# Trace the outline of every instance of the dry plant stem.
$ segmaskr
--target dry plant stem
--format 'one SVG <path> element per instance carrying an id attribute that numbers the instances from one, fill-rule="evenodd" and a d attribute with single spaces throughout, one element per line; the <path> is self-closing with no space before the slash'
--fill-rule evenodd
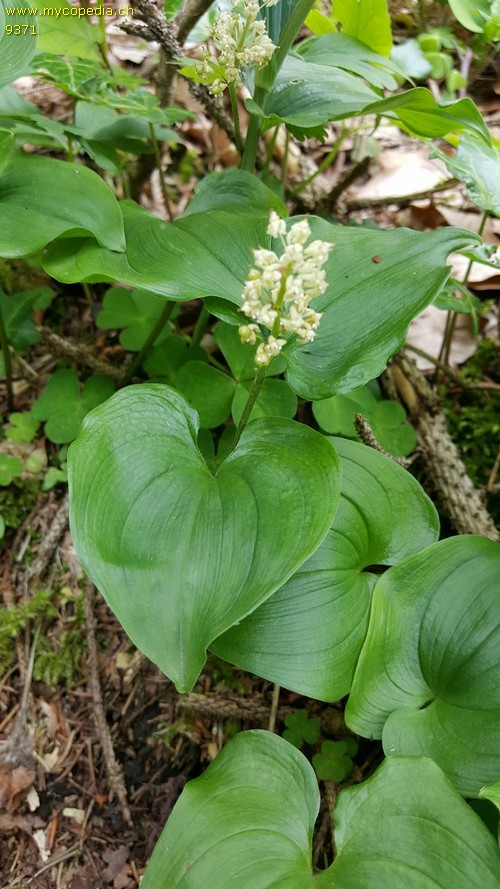
<path id="1" fill-rule="evenodd" d="M 500 447 L 499 447 L 494 463 L 487 482 L 486 487 L 486 492 L 491 492 L 495 488 L 495 484 L 497 475 L 500 468 Z"/>
<path id="2" fill-rule="evenodd" d="M 357 432 L 364 444 L 388 457 L 400 465 L 406 468 L 410 466 L 414 461 L 415 457 L 404 458 L 396 456 L 385 450 L 380 444 L 374 435 L 370 425 L 365 417 L 360 413 L 355 413 L 354 425 Z"/>
<path id="3" fill-rule="evenodd" d="M 185 710 L 206 715 L 215 719 L 225 718 L 230 719 L 236 719 L 261 726 L 269 726 L 269 707 L 261 696 L 253 695 L 251 699 L 238 696 L 231 697 L 227 695 L 190 693 L 179 698 L 176 705 L 178 710 Z M 282 724 L 284 717 L 295 711 L 290 707 L 277 707 L 275 721 Z"/>
<path id="4" fill-rule="evenodd" d="M 429 189 L 405 195 L 398 195 L 360 199 L 354 199 L 346 201 L 346 206 L 348 210 L 355 210 L 382 207 L 393 204 L 403 207 L 416 201 L 431 198 L 437 193 L 448 190 L 459 184 L 459 180 L 452 178 L 438 184 L 431 189 Z"/>
<path id="5" fill-rule="evenodd" d="M 69 498 L 67 493 L 62 500 L 48 532 L 44 537 L 39 549 L 36 557 L 28 572 L 28 579 L 29 583 L 34 584 L 42 578 L 44 573 L 52 558 L 55 549 L 68 524 L 69 510 Z"/>
<path id="6" fill-rule="evenodd" d="M 276 728 L 276 721 L 278 709 L 280 692 L 280 685 L 275 683 L 273 689 L 271 705 L 269 717 L 268 730 L 271 732 L 275 732 Z"/>
<path id="7" fill-rule="evenodd" d="M 153 124 L 149 123 L 150 138 L 152 146 L 159 177 L 163 201 L 169 221 L 173 221 L 173 213 L 170 198 L 166 184 L 162 161 L 161 154 L 158 141 L 156 137 Z"/>
<path id="8" fill-rule="evenodd" d="M 172 61 L 181 57 L 183 52 L 174 29 L 167 21 L 163 13 L 158 10 L 153 0 L 137 0 L 136 7 L 138 16 L 143 21 L 126 22 L 120 23 L 120 28 L 133 36 L 138 36 L 148 41 L 158 41 L 168 61 Z M 202 104 L 211 120 L 223 128 L 233 143 L 235 140 L 234 127 L 221 102 L 212 96 L 206 87 L 201 84 L 195 83 L 187 79 L 187 84 L 194 98 Z"/>
<path id="9" fill-rule="evenodd" d="M 328 197 L 328 200 L 331 206 L 335 206 L 335 205 L 342 194 L 354 181 L 362 176 L 368 169 L 370 162 L 370 157 L 365 157 L 353 166 L 347 173 L 339 183 L 333 188 Z"/>
<path id="10" fill-rule="evenodd" d="M 460 374 L 449 367 L 423 350 L 407 343 L 405 345 L 405 349 L 424 358 L 433 364 L 454 382 L 463 389 L 468 388 L 468 385 L 464 380 Z"/>
<path id="11" fill-rule="evenodd" d="M 460 534 L 479 534 L 495 541 L 500 541 L 500 535 L 483 504 L 480 494 L 471 481 L 456 446 L 448 433 L 445 417 L 439 407 L 439 400 L 429 384 L 410 359 L 400 353 L 395 360 L 396 364 L 391 366 L 391 372 L 401 399 L 406 406 L 418 435 L 420 449 L 431 482 L 456 531 Z"/>
<path id="12" fill-rule="evenodd" d="M 174 20 L 174 23 L 177 29 L 177 40 L 182 44 L 186 39 L 191 31 L 199 20 L 212 4 L 213 0 L 187 0 Z"/>
<path id="13" fill-rule="evenodd" d="M 44 343 L 51 347 L 54 352 L 74 359 L 76 362 L 88 367 L 95 372 L 112 378 L 119 382 L 122 378 L 124 372 L 94 357 L 86 347 L 77 345 L 69 340 L 63 338 L 56 334 L 47 327 L 37 327 L 38 331 L 41 335 Z"/>
<path id="14" fill-rule="evenodd" d="M 93 702 L 94 716 L 108 776 L 111 793 L 116 793 L 123 818 L 129 826 L 133 826 L 122 769 L 115 756 L 110 731 L 106 720 L 99 677 L 95 631 L 94 602 L 94 585 L 88 581 L 85 596 L 86 633 L 89 656 L 90 688 Z"/>

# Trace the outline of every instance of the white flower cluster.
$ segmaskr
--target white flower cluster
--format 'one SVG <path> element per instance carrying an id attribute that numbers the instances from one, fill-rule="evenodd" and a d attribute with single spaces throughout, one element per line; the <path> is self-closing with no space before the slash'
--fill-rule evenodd
<path id="1" fill-rule="evenodd" d="M 242 342 L 254 344 L 262 337 L 256 352 L 255 361 L 258 366 L 266 366 L 288 341 L 279 334 L 294 334 L 299 345 L 313 341 L 322 315 L 310 308 L 310 301 L 324 292 L 327 286 L 325 271 L 321 268 L 327 260 L 333 244 L 318 240 L 308 243 L 311 233 L 309 223 L 305 220 L 293 224 L 287 234 L 285 222 L 272 210 L 267 231 L 270 236 L 281 241 L 283 248 L 281 257 L 271 250 L 261 248 L 253 251 L 255 267 L 251 268 L 243 292 L 244 302 L 240 310 L 254 323 L 240 325 L 239 332 Z M 260 325 L 271 331 L 267 337 L 261 332 Z"/>
<path id="2" fill-rule="evenodd" d="M 218 58 L 213 57 L 207 49 L 204 54 L 199 70 L 202 77 L 208 80 L 212 78 L 214 72 L 218 75 L 208 87 L 213 95 L 220 96 L 228 84 L 241 82 L 240 68 L 249 66 L 264 67 L 268 63 L 276 48 L 266 32 L 265 22 L 257 17 L 261 7 L 275 5 L 279 0 L 268 0 L 260 5 L 258 0 L 230 0 L 233 12 L 220 12 L 211 31 L 211 36 L 220 52 Z"/>

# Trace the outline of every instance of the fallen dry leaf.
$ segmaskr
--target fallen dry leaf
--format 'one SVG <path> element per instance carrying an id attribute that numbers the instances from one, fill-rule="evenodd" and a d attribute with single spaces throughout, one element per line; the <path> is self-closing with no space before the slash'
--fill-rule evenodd
<path id="1" fill-rule="evenodd" d="M 30 788 L 36 776 L 36 772 L 23 766 L 8 762 L 4 762 L 0 764 L 0 809 L 5 808 L 10 813 L 14 811 L 18 802 L 18 796 L 24 791 Z"/>

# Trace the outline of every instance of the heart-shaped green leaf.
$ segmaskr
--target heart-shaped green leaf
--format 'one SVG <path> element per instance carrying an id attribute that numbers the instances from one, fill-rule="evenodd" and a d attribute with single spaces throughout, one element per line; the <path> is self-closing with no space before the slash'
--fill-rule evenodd
<path id="1" fill-rule="evenodd" d="M 246 616 L 274 592 L 319 546 L 335 515 L 340 489 L 340 463 L 330 443 L 311 429 L 286 420 L 257 420 L 246 428 L 237 447 L 213 473 L 197 448 L 198 418 L 180 394 L 163 384 L 145 384 L 124 389 L 86 418 L 81 435 L 70 449 L 68 460 L 71 498 L 71 524 L 77 551 L 86 570 L 106 598 L 135 644 L 163 669 L 183 692 L 191 689 L 205 661 L 206 647 L 231 625 Z"/>
<path id="2" fill-rule="evenodd" d="M 449 275 L 446 259 L 451 251 L 479 242 L 477 235 L 448 227 L 428 234 L 406 230 L 382 231 L 336 227 L 314 216 L 310 221 L 313 236 L 335 244 L 325 268 L 329 285 L 325 293 L 314 301 L 314 307 L 324 313 L 315 342 L 299 348 L 292 344 L 285 349 L 289 367 L 288 383 L 302 397 L 315 400 L 357 388 L 383 371 L 388 359 L 404 344 L 410 321 L 434 299 Z M 121 254 L 98 247 L 93 240 L 62 239 L 48 249 L 43 265 L 52 276 L 67 283 L 85 280 L 118 280 L 173 299 L 218 296 L 223 316 L 225 306 L 241 306 L 243 286 L 252 262 L 252 249 L 272 245 L 266 233 L 267 213 L 252 211 L 236 213 L 224 210 L 196 213 L 169 225 L 130 202 L 122 205 L 126 227 L 127 253 Z M 380 256 L 380 262 L 372 263 L 373 256 Z"/>
<path id="3" fill-rule="evenodd" d="M 0 176 L 0 256 L 8 258 L 22 257 L 34 253 L 62 234 L 74 231 L 80 234 L 91 234 L 102 245 L 112 251 L 120 251 L 125 249 L 123 226 L 119 205 L 112 191 L 97 174 L 83 166 L 39 156 L 12 153 Z M 66 201 L 61 200 L 61 194 L 66 194 Z"/>
<path id="4" fill-rule="evenodd" d="M 333 439 L 342 464 L 342 488 L 339 506 L 332 528 L 317 551 L 270 599 L 237 626 L 233 627 L 210 646 L 216 654 L 235 664 L 303 694 L 325 700 L 338 700 L 349 691 L 357 661 L 368 625 L 371 594 L 376 578 L 369 566 L 395 564 L 436 540 L 438 535 L 437 514 L 431 502 L 411 475 L 387 457 L 361 444 L 340 439 Z"/>
<path id="5" fill-rule="evenodd" d="M 482 537 L 462 536 L 439 542 L 386 573 L 378 582 L 374 592 L 369 630 L 360 656 L 346 713 L 346 721 L 355 732 L 370 737 L 381 737 L 387 754 L 424 755 L 432 757 L 449 775 L 465 795 L 477 796 L 482 786 L 494 780 L 500 772 L 500 752 L 498 741 L 500 718 L 500 601 L 498 595 L 498 581 L 500 570 L 500 546 Z"/>
<path id="6" fill-rule="evenodd" d="M 403 346 L 410 321 L 437 295 L 451 272 L 445 261 L 450 252 L 478 241 L 474 234 L 447 227 L 427 234 L 400 229 L 385 232 L 334 226 L 314 216 L 310 221 L 312 236 L 336 244 L 324 266 L 329 286 L 323 295 L 314 300 L 314 308 L 324 314 L 315 340 L 304 347 L 284 350 L 289 363 L 288 382 L 299 395 L 307 399 L 315 400 L 350 391 L 377 377 L 385 367 L 388 359 Z"/>
<path id="7" fill-rule="evenodd" d="M 341 792 L 335 811 L 336 859 L 329 869 L 313 876 L 311 862 L 312 831 L 319 806 L 319 794 L 313 770 L 303 755 L 280 737 L 261 731 L 248 731 L 233 738 L 202 776 L 187 784 L 160 837 L 142 883 L 142 889 L 236 889 L 315 889 L 440 889 L 496 889 L 500 875 L 500 854 L 497 844 L 476 814 L 470 809 L 434 762 L 423 758 L 394 757 L 386 760 L 371 779 Z"/>

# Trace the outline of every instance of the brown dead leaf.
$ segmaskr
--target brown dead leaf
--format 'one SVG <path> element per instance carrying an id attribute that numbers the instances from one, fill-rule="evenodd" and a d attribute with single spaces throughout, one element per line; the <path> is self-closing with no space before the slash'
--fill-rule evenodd
<path id="1" fill-rule="evenodd" d="M 12 813 L 15 809 L 18 803 L 18 798 L 21 793 L 31 787 L 36 775 L 35 771 L 24 766 L 9 762 L 0 763 L 0 809 L 5 808 L 7 812 Z"/>
<path id="2" fill-rule="evenodd" d="M 114 882 L 121 872 L 129 857 L 129 849 L 125 846 L 120 846 L 114 850 L 107 850 L 103 853 L 103 857 L 108 866 L 102 871 L 102 878 L 105 882 L 110 883 Z"/>

